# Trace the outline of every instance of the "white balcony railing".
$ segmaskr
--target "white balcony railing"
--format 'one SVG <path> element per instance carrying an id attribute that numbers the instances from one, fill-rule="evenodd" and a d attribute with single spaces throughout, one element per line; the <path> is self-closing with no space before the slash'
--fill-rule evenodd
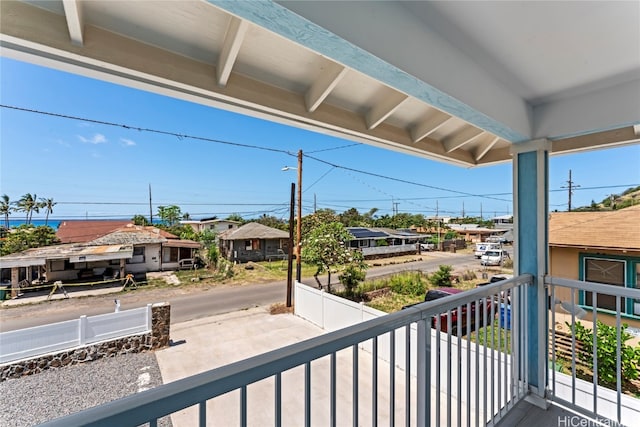
<path id="1" fill-rule="evenodd" d="M 548 290 L 550 306 L 549 323 L 550 369 L 549 374 L 549 399 L 601 422 L 605 425 L 636 425 L 640 416 L 640 399 L 622 391 L 631 379 L 624 376 L 622 350 L 624 344 L 638 348 L 637 339 L 625 343 L 622 337 L 624 321 L 636 316 L 632 314 L 624 315 L 622 308 L 628 298 L 634 301 L 640 300 L 640 289 L 549 277 L 544 280 Z M 604 339 L 598 339 L 598 329 L 612 328 L 616 338 L 608 342 Z M 592 336 L 591 342 L 586 342 L 576 332 L 580 326 L 591 330 Z M 635 393 L 640 391 L 640 378 L 630 385 L 636 388 Z M 606 301 L 606 307 L 597 303 Z M 599 345 L 608 347 L 599 349 Z"/>
<path id="2" fill-rule="evenodd" d="M 378 425 L 482 425 L 495 423 L 526 395 L 528 387 L 526 357 L 527 293 L 524 288 L 533 280 L 529 274 L 445 298 L 421 304 L 238 362 L 160 386 L 150 390 L 55 420 L 47 424 L 51 426 L 136 426 L 147 422 L 154 427 L 159 418 L 192 406 L 198 407 L 199 426 L 216 417 L 215 410 L 209 411 L 211 401 L 232 391 L 238 395 L 236 409 L 224 404 L 224 412 L 237 411 L 239 425 L 244 426 L 257 416 L 250 411 L 260 405 L 259 421 L 263 425 Z M 267 393 L 251 393 L 258 382 L 270 388 Z M 284 388 L 301 392 L 286 395 L 287 410 L 283 412 L 283 392 Z M 312 398 L 312 388 L 324 390 L 322 398 Z M 274 396 L 268 411 L 264 410 L 266 396 Z M 299 420 L 286 419 L 293 414 L 301 414 Z M 457 335 L 446 333 L 456 328 Z M 399 364 L 399 354 L 405 359 Z"/>

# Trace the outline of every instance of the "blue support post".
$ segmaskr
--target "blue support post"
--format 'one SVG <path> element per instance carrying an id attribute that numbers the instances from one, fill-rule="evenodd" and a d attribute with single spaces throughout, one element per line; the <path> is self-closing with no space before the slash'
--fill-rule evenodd
<path id="1" fill-rule="evenodd" d="M 548 362 L 547 351 L 548 322 L 546 296 L 544 285 L 544 277 L 548 270 L 548 154 L 551 148 L 549 140 L 537 140 L 512 146 L 514 183 L 514 272 L 518 275 L 527 273 L 534 275 L 534 283 L 527 289 L 529 321 L 526 326 L 528 335 L 527 346 L 528 368 L 527 372 L 530 389 L 530 400 L 537 405 L 546 408 L 545 394 L 547 383 Z"/>

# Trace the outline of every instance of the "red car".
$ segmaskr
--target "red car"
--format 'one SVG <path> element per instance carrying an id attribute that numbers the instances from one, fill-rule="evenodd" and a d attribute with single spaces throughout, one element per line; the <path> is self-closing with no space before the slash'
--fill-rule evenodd
<path id="1" fill-rule="evenodd" d="M 467 328 L 467 303 L 461 307 L 461 318 L 462 336 L 477 329 L 476 320 L 476 302 L 472 302 L 470 305 L 471 312 L 470 317 L 471 324 Z M 460 293 L 465 291 L 461 289 L 446 287 L 428 290 L 425 296 L 425 302 L 435 300 Z M 491 324 L 492 320 L 491 311 L 494 304 L 492 300 L 487 299 L 483 308 L 479 314 L 479 326 L 484 325 L 484 318 L 487 317 L 487 325 Z M 453 308 L 450 312 L 451 324 L 451 331 L 452 335 L 457 335 L 458 331 L 458 310 Z M 447 332 L 447 313 L 440 314 L 440 331 Z M 436 328 L 437 324 L 437 317 L 432 317 L 432 328 Z M 417 304 L 413 304 L 402 308 L 406 308 Z"/>

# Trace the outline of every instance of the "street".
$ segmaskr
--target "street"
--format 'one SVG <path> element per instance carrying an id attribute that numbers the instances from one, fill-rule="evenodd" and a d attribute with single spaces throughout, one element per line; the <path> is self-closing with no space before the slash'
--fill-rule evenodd
<path id="1" fill-rule="evenodd" d="M 173 324 L 214 315 L 247 309 L 252 307 L 272 304 L 285 301 L 286 281 L 276 281 L 271 283 L 236 286 L 220 286 L 207 289 L 191 288 L 160 288 L 147 290 L 141 289 L 131 292 L 102 295 L 83 298 L 73 298 L 13 307 L 3 307 L 0 311 L 0 328 L 2 332 L 69 320 L 76 319 L 83 315 L 89 316 L 107 313 L 114 311 L 114 300 L 119 299 L 121 310 L 139 307 L 146 304 L 167 301 L 171 303 L 171 323 Z M 434 271 L 442 264 L 452 265 L 455 270 L 478 268 L 478 263 L 472 254 L 432 253 L 424 255 L 427 260 L 373 267 L 367 270 L 367 279 L 377 278 L 404 271 L 419 271 L 428 272 Z M 303 283 L 316 287 L 315 278 L 303 278 Z M 326 284 L 326 275 L 320 281 Z"/>

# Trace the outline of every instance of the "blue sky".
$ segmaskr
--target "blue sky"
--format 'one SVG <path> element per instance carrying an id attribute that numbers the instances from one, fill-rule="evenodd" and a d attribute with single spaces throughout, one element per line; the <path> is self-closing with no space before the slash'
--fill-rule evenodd
<path id="1" fill-rule="evenodd" d="M 333 167 L 305 156 L 303 171 L 303 205 L 305 214 L 313 211 L 315 197 L 317 208 L 329 208 L 341 212 L 352 206 L 363 212 L 377 206 L 380 215 L 392 213 L 393 204 L 397 202 L 398 211 L 434 215 L 437 208 L 440 215 L 461 215 L 463 207 L 467 215 L 488 217 L 512 213 L 511 164 L 466 169 L 185 102 L 0 57 L 0 99 L 2 104 L 35 110 L 278 150 L 261 150 L 43 115 L 4 108 L 0 109 L 0 192 L 17 201 L 25 192 L 55 199 L 53 218 L 129 218 L 136 214 L 148 215 L 148 185 L 152 188 L 154 211 L 158 205 L 176 204 L 195 218 L 216 215 L 221 218 L 235 212 L 248 219 L 264 214 L 287 218 L 290 184 L 297 180 L 295 171 L 282 172 L 283 165 L 295 166 L 297 151 L 333 164 L 415 183 L 409 184 Z M 640 183 L 640 145 L 554 157 L 550 161 L 550 209 L 567 210 L 567 182 L 570 168 L 577 188 L 571 201 L 574 207 L 586 205 Z M 455 191 L 479 196 L 462 196 Z M 454 191 L 437 190 L 432 186 Z"/>

